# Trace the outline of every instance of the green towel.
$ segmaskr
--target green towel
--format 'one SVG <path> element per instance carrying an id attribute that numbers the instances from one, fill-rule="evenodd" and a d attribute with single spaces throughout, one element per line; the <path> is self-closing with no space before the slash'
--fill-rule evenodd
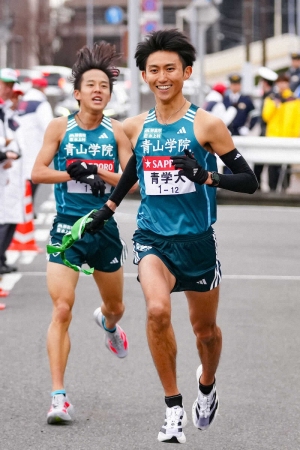
<path id="1" fill-rule="evenodd" d="M 69 267 L 78 272 L 82 272 L 88 275 L 92 274 L 94 272 L 94 268 L 86 269 L 88 270 L 83 269 L 76 265 L 72 264 L 66 259 L 65 255 L 65 251 L 73 245 L 77 240 L 82 238 L 84 233 L 86 224 L 92 221 L 92 218 L 90 218 L 90 215 L 98 210 L 92 210 L 91 212 L 76 221 L 72 227 L 70 232 L 65 234 L 62 240 L 62 245 L 60 246 L 47 245 L 47 253 L 50 254 L 56 253 L 60 253 L 62 259 L 65 265 Z"/>

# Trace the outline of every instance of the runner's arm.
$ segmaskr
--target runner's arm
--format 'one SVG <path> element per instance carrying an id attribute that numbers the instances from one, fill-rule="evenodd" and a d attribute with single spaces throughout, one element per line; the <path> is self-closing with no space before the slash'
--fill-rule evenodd
<path id="1" fill-rule="evenodd" d="M 204 123 L 206 143 L 203 146 L 210 149 L 219 156 L 224 163 L 232 172 L 232 174 L 223 174 L 219 173 L 219 184 L 215 186 L 231 191 L 252 194 L 258 189 L 258 183 L 255 174 L 241 154 L 235 147 L 233 140 L 225 124 L 219 119 L 210 115 L 209 116 Z M 213 182 L 211 175 L 212 172 L 208 172 L 208 177 L 205 184 L 212 186 Z"/>
<path id="2" fill-rule="evenodd" d="M 69 174 L 65 171 L 59 171 L 49 167 L 58 149 L 66 130 L 67 120 L 65 117 L 61 117 L 52 120 L 48 126 L 45 133 L 42 147 L 36 158 L 31 174 L 33 183 L 37 184 L 42 183 L 49 184 L 65 182 L 71 180 Z"/>

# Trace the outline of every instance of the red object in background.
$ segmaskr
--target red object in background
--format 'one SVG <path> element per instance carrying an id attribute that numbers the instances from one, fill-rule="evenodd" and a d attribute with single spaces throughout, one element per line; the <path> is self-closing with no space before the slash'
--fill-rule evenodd
<path id="1" fill-rule="evenodd" d="M 48 85 L 48 83 L 46 79 L 44 78 L 36 78 L 31 80 L 33 88 L 34 87 L 47 87 Z"/>
<path id="2" fill-rule="evenodd" d="M 25 206 L 25 223 L 19 224 L 17 226 L 12 240 L 8 250 L 24 251 L 32 251 L 41 252 L 43 251 L 36 243 L 34 235 L 33 205 L 32 204 L 32 191 L 30 182 L 26 180 Z"/>
<path id="3" fill-rule="evenodd" d="M 213 90 L 218 92 L 223 95 L 224 95 L 225 91 L 228 89 L 226 85 L 222 83 L 218 83 L 213 86 L 212 87 Z"/>

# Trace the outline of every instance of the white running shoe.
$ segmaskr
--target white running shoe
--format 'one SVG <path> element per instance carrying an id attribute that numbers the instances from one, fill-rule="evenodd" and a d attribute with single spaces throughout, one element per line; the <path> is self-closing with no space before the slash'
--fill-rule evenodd
<path id="1" fill-rule="evenodd" d="M 69 401 L 66 395 L 62 394 L 57 394 L 52 397 L 52 403 L 49 411 L 47 415 L 47 424 L 57 424 L 66 422 L 70 422 L 73 420 L 74 408 L 72 404 Z"/>
<path id="2" fill-rule="evenodd" d="M 100 307 L 94 311 L 94 317 L 96 322 L 105 332 L 105 344 L 109 351 L 117 356 L 117 357 L 122 358 L 126 357 L 128 353 L 128 343 L 126 335 L 123 329 L 116 323 L 116 331 L 112 333 L 105 330 L 103 324 L 104 317 L 101 311 Z"/>
<path id="3" fill-rule="evenodd" d="M 171 408 L 167 407 L 166 410 L 165 421 L 158 435 L 158 441 L 162 442 L 175 443 L 185 443 L 186 439 L 185 435 L 182 430 L 187 424 L 187 416 L 185 411 L 183 407 L 175 406 Z"/>
<path id="4" fill-rule="evenodd" d="M 219 408 L 219 401 L 216 389 L 216 382 L 214 383 L 212 391 L 208 395 L 204 395 L 200 390 L 199 385 L 199 380 L 202 373 L 202 365 L 200 365 L 197 370 L 196 374 L 198 387 L 198 397 L 195 401 L 192 408 L 192 416 L 194 425 L 200 430 L 204 431 L 208 429 L 209 427 L 214 421 L 217 415 Z"/>

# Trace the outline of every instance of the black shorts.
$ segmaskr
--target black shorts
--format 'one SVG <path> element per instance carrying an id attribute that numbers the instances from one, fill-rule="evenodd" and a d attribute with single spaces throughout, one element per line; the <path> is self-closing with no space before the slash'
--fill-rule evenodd
<path id="1" fill-rule="evenodd" d="M 211 226 L 206 232 L 198 235 L 188 236 L 161 236 L 149 231 L 139 229 L 135 231 L 133 238 L 134 246 L 133 250 L 134 254 L 134 264 L 138 264 L 141 259 L 149 254 L 153 254 L 159 257 L 176 279 L 176 283 L 171 292 L 189 291 L 206 292 L 213 289 L 218 286 L 221 280 L 221 266 L 217 256 L 217 243 L 215 233 Z"/>

